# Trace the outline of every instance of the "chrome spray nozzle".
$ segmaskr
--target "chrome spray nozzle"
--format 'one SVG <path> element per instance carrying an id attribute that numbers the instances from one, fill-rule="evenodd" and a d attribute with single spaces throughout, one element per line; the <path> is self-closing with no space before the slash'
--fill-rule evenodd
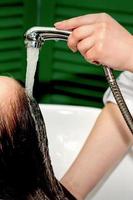
<path id="1" fill-rule="evenodd" d="M 69 31 L 59 30 L 55 28 L 51 27 L 33 27 L 29 29 L 25 34 L 25 43 L 27 46 L 28 47 L 39 48 L 43 45 L 44 41 L 49 40 L 65 40 L 65 42 L 68 38 L 71 32 Z"/>

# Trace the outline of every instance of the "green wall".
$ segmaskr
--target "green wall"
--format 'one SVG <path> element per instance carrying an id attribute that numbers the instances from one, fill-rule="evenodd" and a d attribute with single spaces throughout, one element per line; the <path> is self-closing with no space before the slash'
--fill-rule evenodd
<path id="1" fill-rule="evenodd" d="M 129 1 L 111 0 L 72 0 L 34 0 L 30 1 L 22 0 L 1 0 L 0 3 L 0 74 L 14 77 L 20 80 L 25 80 L 26 58 L 23 35 L 26 30 L 31 27 L 36 25 L 43 26 L 53 26 L 54 22 L 72 17 L 73 17 L 90 13 L 106 12 L 112 16 L 131 32 L 133 32 L 133 2 Z M 107 87 L 106 81 L 104 77 L 103 69 L 90 64 L 85 61 L 79 53 L 72 53 L 68 48 L 65 42 L 59 42 L 47 41 L 41 50 L 36 77 L 35 90 L 35 96 L 39 102 L 62 104 L 82 105 L 87 106 L 102 107 L 102 96 Z"/>

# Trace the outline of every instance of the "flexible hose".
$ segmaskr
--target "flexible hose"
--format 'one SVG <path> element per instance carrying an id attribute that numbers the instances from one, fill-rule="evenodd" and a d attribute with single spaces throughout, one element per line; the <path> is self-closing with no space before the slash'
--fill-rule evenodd
<path id="1" fill-rule="evenodd" d="M 110 87 L 115 99 L 122 114 L 126 122 L 126 123 L 131 131 L 132 135 L 133 133 L 133 119 L 126 104 L 121 92 L 119 87 L 114 76 L 112 69 L 109 68 L 105 66 L 103 66 L 106 78 L 108 82 Z"/>

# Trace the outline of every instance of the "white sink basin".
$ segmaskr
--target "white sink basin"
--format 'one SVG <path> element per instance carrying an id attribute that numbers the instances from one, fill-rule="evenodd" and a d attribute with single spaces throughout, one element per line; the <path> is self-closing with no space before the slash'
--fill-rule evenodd
<path id="1" fill-rule="evenodd" d="M 60 179 L 71 164 L 75 158 L 81 148 L 91 129 L 97 117 L 100 112 L 100 109 L 83 107 L 73 106 L 51 105 L 40 105 L 45 121 L 46 125 L 49 144 L 50 153 L 53 167 L 57 178 Z M 133 155 L 132 148 L 125 157 L 113 171 L 105 177 L 103 179 L 98 186 L 87 196 L 86 200 L 133 200 Z"/>

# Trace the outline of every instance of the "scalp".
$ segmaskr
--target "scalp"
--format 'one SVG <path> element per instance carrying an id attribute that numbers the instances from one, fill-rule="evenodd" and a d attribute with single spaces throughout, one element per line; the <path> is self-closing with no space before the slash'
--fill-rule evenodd
<path id="1" fill-rule="evenodd" d="M 5 105 L 3 104 L 7 104 L 12 100 L 16 101 L 15 100 L 16 96 L 17 98 L 18 93 L 22 92 L 22 88 L 17 81 L 12 78 L 1 76 L 0 77 L 0 104 Z"/>
<path id="2" fill-rule="evenodd" d="M 20 110 L 21 112 L 22 102 L 21 100 L 25 94 L 25 90 L 24 89 L 17 81 L 12 78 L 1 76 L 0 77 L 0 132 L 2 132 L 2 130 L 6 129 L 9 135 L 10 135 L 15 126 L 16 117 L 19 113 Z"/>

